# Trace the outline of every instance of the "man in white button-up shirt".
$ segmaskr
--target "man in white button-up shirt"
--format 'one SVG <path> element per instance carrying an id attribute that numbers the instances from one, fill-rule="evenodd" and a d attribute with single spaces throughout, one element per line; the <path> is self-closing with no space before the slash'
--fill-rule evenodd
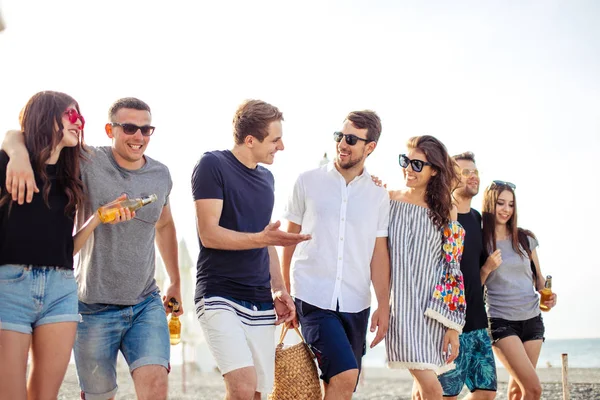
<path id="1" fill-rule="evenodd" d="M 366 157 L 374 151 L 381 132 L 381 121 L 373 111 L 357 111 L 349 114 L 344 121 L 342 130 L 334 133 L 334 140 L 338 142 L 335 160 L 317 169 L 305 172 L 298 177 L 285 211 L 289 232 L 312 234 L 312 240 L 284 248 L 282 267 L 285 282 L 296 302 L 297 313 L 304 337 L 316 354 L 325 388 L 325 399 L 350 399 L 357 383 L 363 356 L 366 350 L 366 336 L 371 303 L 370 286 L 372 281 L 379 306 L 372 316 L 371 331 L 377 332 L 371 348 L 383 339 L 387 331 L 389 316 L 389 295 L 390 265 L 388 247 L 389 198 L 385 189 L 375 185 L 364 167 Z"/>

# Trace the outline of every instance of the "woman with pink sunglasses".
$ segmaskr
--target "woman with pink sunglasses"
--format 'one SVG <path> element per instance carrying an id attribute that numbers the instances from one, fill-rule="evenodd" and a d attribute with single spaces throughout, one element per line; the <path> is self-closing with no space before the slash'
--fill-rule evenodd
<path id="1" fill-rule="evenodd" d="M 20 122 L 37 185 L 42 193 L 21 206 L 6 190 L 0 190 L 0 399 L 56 398 L 69 361 L 79 319 L 78 310 L 77 287 L 73 272 L 73 257 L 96 226 L 101 223 L 96 215 L 73 237 L 75 212 L 84 200 L 83 182 L 80 177 L 79 161 L 84 155 L 83 127 L 85 123 L 76 101 L 68 95 L 60 92 L 44 91 L 34 95 L 21 111 Z M 7 153 L 0 151 L 0 183 L 5 183 L 9 158 Z M 31 347 L 32 361 L 28 382 L 26 382 L 28 354 Z M 122 209 L 117 221 L 131 219 L 131 213 Z"/>

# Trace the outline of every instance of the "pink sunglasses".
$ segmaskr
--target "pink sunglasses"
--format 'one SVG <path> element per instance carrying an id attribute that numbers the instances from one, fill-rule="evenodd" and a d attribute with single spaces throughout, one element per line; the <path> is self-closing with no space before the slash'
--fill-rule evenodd
<path id="1" fill-rule="evenodd" d="M 75 124 L 79 119 L 81 122 L 81 130 L 83 130 L 85 124 L 85 120 L 83 116 L 75 109 L 71 108 L 66 110 L 64 114 L 68 117 L 70 123 Z"/>

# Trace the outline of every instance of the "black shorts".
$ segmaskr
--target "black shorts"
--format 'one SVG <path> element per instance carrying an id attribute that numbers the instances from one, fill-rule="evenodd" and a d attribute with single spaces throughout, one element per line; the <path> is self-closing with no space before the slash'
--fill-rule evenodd
<path id="1" fill-rule="evenodd" d="M 545 329 L 541 313 L 539 315 L 530 319 L 521 321 L 511 321 L 500 318 L 489 318 L 489 326 L 493 344 L 502 339 L 509 336 L 516 336 L 520 338 L 522 342 L 534 340 L 544 340 Z"/>

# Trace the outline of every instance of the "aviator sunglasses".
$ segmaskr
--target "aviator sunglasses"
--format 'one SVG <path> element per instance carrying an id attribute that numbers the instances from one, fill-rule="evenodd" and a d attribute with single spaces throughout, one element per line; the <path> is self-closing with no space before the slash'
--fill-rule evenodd
<path id="1" fill-rule="evenodd" d="M 407 168 L 409 164 L 410 164 L 414 172 L 421 172 L 424 166 L 432 166 L 434 165 L 430 163 L 425 161 L 419 160 L 412 160 L 408 158 L 405 154 L 400 154 L 399 157 L 399 163 L 402 168 Z"/>
<path id="2" fill-rule="evenodd" d="M 128 123 L 119 123 L 113 122 L 112 125 L 113 127 L 120 126 L 125 134 L 130 135 L 134 135 L 139 129 L 142 135 L 147 137 L 152 135 L 156 127 L 148 125 L 140 126 L 134 124 Z"/>
<path id="3" fill-rule="evenodd" d="M 333 137 L 336 142 L 341 142 L 342 138 L 345 138 L 346 143 L 351 146 L 354 146 L 359 140 L 367 143 L 371 142 L 371 140 L 358 137 L 358 136 L 351 134 L 344 134 L 341 132 L 334 132 Z"/>
<path id="4" fill-rule="evenodd" d="M 79 119 L 81 123 L 81 125 L 80 129 L 82 130 L 84 129 L 85 121 L 84 117 L 75 109 L 74 108 L 70 108 L 65 111 L 64 114 L 68 119 L 71 124 L 75 124 Z"/>
<path id="5" fill-rule="evenodd" d="M 465 168 L 461 170 L 461 174 L 467 178 L 472 176 L 473 175 L 477 177 L 479 177 L 479 171 L 476 169 L 471 169 Z"/>
<path id="6" fill-rule="evenodd" d="M 507 186 L 514 190 L 516 189 L 516 185 L 513 183 L 505 181 L 499 180 L 494 180 L 491 186 Z"/>

